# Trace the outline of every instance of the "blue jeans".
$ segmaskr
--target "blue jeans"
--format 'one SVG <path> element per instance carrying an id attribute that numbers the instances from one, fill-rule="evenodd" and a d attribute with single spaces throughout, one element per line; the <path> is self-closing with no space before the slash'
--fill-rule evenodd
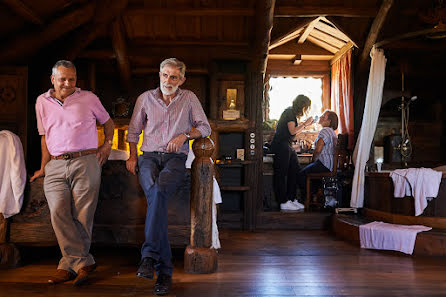
<path id="1" fill-rule="evenodd" d="M 187 157 L 185 154 L 150 152 L 145 152 L 138 158 L 139 174 L 139 182 L 144 191 L 147 201 L 147 208 L 145 224 L 145 241 L 141 250 L 141 258 L 150 257 L 156 260 L 155 268 L 158 275 L 163 274 L 172 275 L 173 267 L 171 260 L 172 255 L 168 235 L 168 200 L 176 191 L 181 184 L 185 176 L 185 162 Z"/>
<path id="2" fill-rule="evenodd" d="M 300 170 L 297 178 L 298 184 L 300 188 L 302 196 L 303 197 L 305 197 L 306 193 L 306 180 L 307 174 L 312 173 L 317 173 L 330 172 L 330 170 L 322 164 L 320 160 L 316 160 L 316 161 L 311 163 L 301 170 Z M 311 192 L 318 188 L 313 183 L 312 185 Z M 301 198 L 304 199 L 306 198 Z"/>

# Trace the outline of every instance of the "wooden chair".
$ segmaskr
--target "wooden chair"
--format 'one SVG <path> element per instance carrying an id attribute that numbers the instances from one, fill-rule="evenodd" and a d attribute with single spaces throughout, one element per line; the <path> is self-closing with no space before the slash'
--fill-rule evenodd
<path id="1" fill-rule="evenodd" d="M 311 198 L 311 182 L 314 180 L 322 180 L 322 178 L 331 177 L 336 177 L 338 172 L 345 169 L 349 162 L 348 161 L 347 145 L 348 141 L 348 134 L 339 134 L 333 158 L 333 169 L 331 172 L 315 173 L 311 173 L 307 174 L 306 181 L 306 189 L 305 206 L 305 210 L 308 211 L 310 210 Z"/>

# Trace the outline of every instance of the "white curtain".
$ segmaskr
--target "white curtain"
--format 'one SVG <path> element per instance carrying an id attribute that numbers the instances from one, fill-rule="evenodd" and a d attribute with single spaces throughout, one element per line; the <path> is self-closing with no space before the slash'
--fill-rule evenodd
<path id="1" fill-rule="evenodd" d="M 386 59 L 383 50 L 373 47 L 370 54 L 371 58 L 371 65 L 367 89 L 364 113 L 361 128 L 355 148 L 353 156 L 355 167 L 352 190 L 351 201 L 350 205 L 355 208 L 359 208 L 363 207 L 364 195 L 364 172 L 366 163 L 369 158 L 371 145 L 374 135 L 381 105 L 385 73 Z"/>

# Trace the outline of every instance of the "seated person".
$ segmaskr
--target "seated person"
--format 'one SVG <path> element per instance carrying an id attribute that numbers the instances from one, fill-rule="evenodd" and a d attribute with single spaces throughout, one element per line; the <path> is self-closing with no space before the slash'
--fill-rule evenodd
<path id="1" fill-rule="evenodd" d="M 335 132 L 338 126 L 338 117 L 336 113 L 327 109 L 321 117 L 318 123 L 323 127 L 319 133 L 315 141 L 315 148 L 313 153 L 312 162 L 300 171 L 297 178 L 299 187 L 303 197 L 305 197 L 306 185 L 306 178 L 308 173 L 314 173 L 329 172 L 333 170 L 333 163 L 335 148 L 337 144 L 337 136 Z"/>

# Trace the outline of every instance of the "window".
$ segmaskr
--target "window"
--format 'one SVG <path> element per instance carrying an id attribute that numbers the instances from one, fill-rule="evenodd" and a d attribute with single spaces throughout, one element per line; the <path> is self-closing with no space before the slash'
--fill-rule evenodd
<path id="1" fill-rule="evenodd" d="M 308 116 L 320 116 L 323 109 L 322 97 L 323 93 L 323 79 L 318 77 L 271 77 L 269 81 L 270 88 L 269 93 L 269 120 L 278 120 L 285 109 L 292 105 L 292 101 L 296 98 L 297 95 L 302 94 L 309 97 L 312 103 Z"/>

